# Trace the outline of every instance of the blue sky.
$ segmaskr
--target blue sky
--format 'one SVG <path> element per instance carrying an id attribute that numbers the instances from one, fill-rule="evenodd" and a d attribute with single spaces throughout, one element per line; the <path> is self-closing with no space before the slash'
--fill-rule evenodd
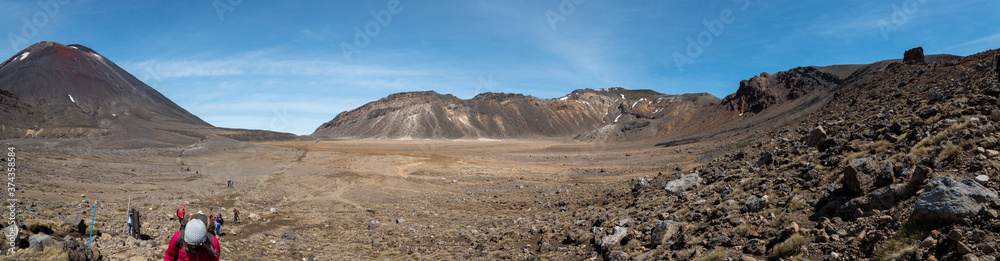
<path id="1" fill-rule="evenodd" d="M 669 94 L 708 92 L 720 98 L 736 91 L 739 81 L 764 72 L 772 73 L 800 66 L 864 63 L 900 58 L 906 49 L 922 45 L 928 54 L 943 53 L 966 55 L 1000 47 L 1000 2 L 987 0 L 805 1 L 726 0 L 722 1 L 613 1 L 591 0 L 437 1 L 388 0 L 356 1 L 294 1 L 210 0 L 188 1 L 104 1 L 78 0 L 0 1 L 0 9 L 7 12 L 0 19 L 6 41 L 0 41 L 0 56 L 8 57 L 31 44 L 43 40 L 86 45 L 109 58 L 203 120 L 220 127 L 265 129 L 306 135 L 341 112 L 397 92 L 431 90 L 468 98 L 485 91 L 519 93 L 552 99 L 581 88 L 625 87 L 631 89 L 650 89 Z"/>

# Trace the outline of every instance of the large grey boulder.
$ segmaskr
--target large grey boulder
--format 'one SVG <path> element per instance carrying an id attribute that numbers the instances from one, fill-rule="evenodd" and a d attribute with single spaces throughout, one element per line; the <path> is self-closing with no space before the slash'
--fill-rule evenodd
<path id="1" fill-rule="evenodd" d="M 682 225 L 678 222 L 670 220 L 660 220 L 654 228 L 651 233 L 652 238 L 651 242 L 654 246 L 664 244 L 679 232 Z"/>
<path id="2" fill-rule="evenodd" d="M 36 235 L 34 236 L 30 236 L 28 240 L 30 249 L 36 249 L 40 250 L 46 247 L 55 245 L 55 242 L 50 235 Z"/>
<path id="3" fill-rule="evenodd" d="M 916 222 L 947 223 L 954 222 L 966 217 L 977 215 L 983 209 L 984 204 L 995 205 L 999 194 L 994 190 L 983 186 L 972 180 L 957 181 L 950 175 L 931 179 L 924 187 L 924 192 L 919 196 L 910 219 Z"/>
<path id="4" fill-rule="evenodd" d="M 665 189 L 670 193 L 679 193 L 695 187 L 701 183 L 703 179 L 699 175 L 697 172 L 682 176 L 676 180 L 671 181 L 666 184 Z"/>
<path id="5" fill-rule="evenodd" d="M 598 244 L 601 248 L 606 250 L 610 249 L 623 240 L 627 234 L 627 229 L 622 227 L 616 226 L 613 233 L 609 235 L 602 237 Z"/>

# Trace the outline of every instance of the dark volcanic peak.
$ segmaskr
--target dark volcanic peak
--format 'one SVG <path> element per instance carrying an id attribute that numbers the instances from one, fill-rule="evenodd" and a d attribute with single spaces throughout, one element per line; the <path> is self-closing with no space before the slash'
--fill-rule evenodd
<path id="1" fill-rule="evenodd" d="M 190 144 L 205 136 L 201 134 L 183 135 L 181 129 L 213 129 L 211 125 L 185 110 L 111 61 L 89 48 L 76 44 L 68 45 L 43 41 L 28 47 L 0 65 L 0 106 L 5 112 L 0 121 L 0 139 L 38 138 L 67 139 L 87 139 L 92 143 L 82 146 L 95 147 L 127 147 L 172 146 L 180 144 Z"/>

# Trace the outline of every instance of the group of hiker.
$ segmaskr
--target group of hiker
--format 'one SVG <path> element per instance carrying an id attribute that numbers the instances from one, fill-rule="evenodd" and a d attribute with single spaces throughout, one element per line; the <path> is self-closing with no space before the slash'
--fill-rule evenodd
<path id="1" fill-rule="evenodd" d="M 994 57 L 994 61 L 993 61 L 995 68 L 995 72 L 997 76 L 997 80 L 999 84 L 1000 82 L 1000 54 L 996 54 Z"/>
<path id="2" fill-rule="evenodd" d="M 220 249 L 219 245 L 218 236 L 221 235 L 221 228 L 224 222 L 224 216 L 220 213 L 214 213 L 214 209 L 210 208 L 207 215 L 200 211 L 195 214 L 186 213 L 185 207 L 181 206 L 176 212 L 180 225 L 180 230 L 176 232 L 171 239 L 164 257 L 165 260 L 219 260 Z M 233 207 L 233 224 L 238 223 L 239 211 Z"/>

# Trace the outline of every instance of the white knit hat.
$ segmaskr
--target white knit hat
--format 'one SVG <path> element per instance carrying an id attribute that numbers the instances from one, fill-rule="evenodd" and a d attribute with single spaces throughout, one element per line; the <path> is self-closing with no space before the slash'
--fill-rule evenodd
<path id="1" fill-rule="evenodd" d="M 206 226 L 202 220 L 196 219 L 192 219 L 186 226 L 184 232 L 184 240 L 187 244 L 192 245 L 197 245 L 205 242 L 206 238 Z"/>

